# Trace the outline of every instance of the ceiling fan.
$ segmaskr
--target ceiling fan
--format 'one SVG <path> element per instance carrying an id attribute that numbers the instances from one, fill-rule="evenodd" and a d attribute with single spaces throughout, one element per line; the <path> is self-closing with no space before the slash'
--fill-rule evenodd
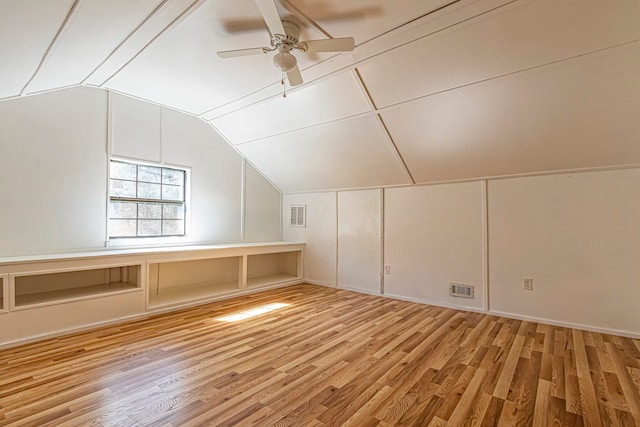
<path id="1" fill-rule="evenodd" d="M 355 45 L 354 39 L 350 37 L 301 41 L 299 40 L 300 32 L 299 26 L 292 22 L 280 19 L 274 0 L 255 0 L 271 34 L 270 47 L 262 47 L 216 52 L 220 58 L 230 58 L 258 54 L 264 54 L 277 51 L 273 59 L 274 65 L 286 75 L 290 85 L 295 86 L 302 84 L 303 80 L 297 64 L 297 58 L 290 52 L 295 49 L 306 53 L 319 52 L 345 52 L 352 51 Z"/>

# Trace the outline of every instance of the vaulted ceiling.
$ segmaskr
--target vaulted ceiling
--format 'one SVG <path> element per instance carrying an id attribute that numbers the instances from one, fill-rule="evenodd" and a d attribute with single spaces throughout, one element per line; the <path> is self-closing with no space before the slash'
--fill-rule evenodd
<path id="1" fill-rule="evenodd" d="M 281 17 L 294 21 L 302 27 L 301 40 L 354 36 L 356 45 L 354 52 L 335 54 L 296 54 L 306 84 L 293 88 L 281 85 L 281 74 L 273 65 L 269 54 L 221 60 L 216 51 L 269 45 L 269 33 L 254 0 L 3 0 L 0 4 L 0 101 L 78 85 L 99 87 L 196 115 L 215 129 L 284 193 L 336 189 L 401 185 L 640 164 L 640 2 L 636 0 L 358 0 L 276 0 Z"/>

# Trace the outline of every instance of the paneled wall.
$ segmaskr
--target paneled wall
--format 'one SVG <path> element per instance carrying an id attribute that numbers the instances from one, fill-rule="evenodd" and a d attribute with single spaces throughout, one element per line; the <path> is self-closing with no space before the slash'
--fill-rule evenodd
<path id="1" fill-rule="evenodd" d="M 384 263 L 390 267 L 390 274 L 385 275 L 384 290 L 386 294 L 439 304 L 482 309 L 486 302 L 484 290 L 485 280 L 484 187 L 483 181 L 454 184 L 398 188 L 385 190 Z M 471 299 L 449 296 L 449 282 L 473 285 L 475 298 Z"/>
<path id="2" fill-rule="evenodd" d="M 305 278 L 308 282 L 335 286 L 337 282 L 337 267 L 336 263 L 337 251 L 337 216 L 336 211 L 337 205 L 335 192 L 283 195 L 283 240 L 295 242 L 306 242 L 304 270 Z M 290 227 L 290 205 L 304 205 L 306 209 L 306 227 Z"/>
<path id="3" fill-rule="evenodd" d="M 337 242 L 338 254 L 337 260 L 338 264 L 338 282 L 341 287 L 359 290 L 372 293 L 380 293 L 382 282 L 380 272 L 381 268 L 382 230 L 381 224 L 382 212 L 382 190 L 369 190 L 338 192 L 337 199 L 338 238 Z"/>
<path id="4" fill-rule="evenodd" d="M 144 161 L 159 162 L 187 167 L 191 170 L 191 205 L 188 213 L 189 233 L 182 243 L 209 243 L 251 241 L 275 241 L 281 239 L 280 193 L 249 165 L 243 165 L 243 158 L 208 125 L 195 117 L 98 89 L 79 87 L 71 89 L 0 102 L 0 230 L 0 257 L 102 248 L 106 245 L 107 171 L 109 155 Z"/>
<path id="5" fill-rule="evenodd" d="M 12 256 L 47 251 L 59 251 L 104 246 L 106 231 L 107 166 L 106 155 L 107 131 L 107 92 L 85 88 L 78 88 L 31 97 L 0 102 L 0 256 Z"/>
<path id="6" fill-rule="evenodd" d="M 383 275 L 383 294 L 438 305 L 487 311 L 504 315 L 636 336 L 640 336 L 640 312 L 638 308 L 640 265 L 636 258 L 640 251 L 640 198 L 637 193 L 640 183 L 640 168 L 504 179 L 383 189 L 383 216 L 374 196 L 382 190 L 353 191 L 289 195 L 284 197 L 284 234 L 307 242 L 307 263 L 307 278 L 316 282 L 375 293 L 386 264 L 391 273 Z M 322 221 L 309 221 L 306 228 L 288 227 L 287 204 L 294 202 L 307 204 L 307 218 L 322 217 Z M 451 297 L 447 291 L 450 282 L 475 285 L 475 299 Z M 384 229 L 383 262 L 373 262 L 381 246 L 375 244 L 380 229 Z M 523 290 L 523 278 L 533 278 L 533 290 Z"/>
<path id="7" fill-rule="evenodd" d="M 585 325 L 616 331 L 631 331 L 640 334 L 640 265 L 638 258 L 640 251 L 640 169 L 501 180 L 489 183 L 490 306 L 495 312 L 552 320 L 570 324 Z M 533 277 L 533 291 L 523 291 L 522 277 Z"/>

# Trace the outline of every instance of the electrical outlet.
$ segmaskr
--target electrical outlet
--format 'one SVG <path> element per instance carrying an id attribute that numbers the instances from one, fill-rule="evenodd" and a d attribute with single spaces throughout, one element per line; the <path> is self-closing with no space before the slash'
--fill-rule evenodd
<path id="1" fill-rule="evenodd" d="M 533 278 L 529 278 L 525 277 L 524 279 L 523 277 L 523 289 L 526 290 L 533 290 Z"/>
<path id="2" fill-rule="evenodd" d="M 390 265 L 385 265 L 384 268 L 384 274 L 388 275 L 392 274 L 391 273 Z"/>

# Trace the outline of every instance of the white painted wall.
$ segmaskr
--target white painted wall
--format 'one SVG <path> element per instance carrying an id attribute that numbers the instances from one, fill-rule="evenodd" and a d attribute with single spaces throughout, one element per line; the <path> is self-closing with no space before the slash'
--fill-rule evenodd
<path id="1" fill-rule="evenodd" d="M 110 94 L 110 126 L 111 151 L 113 155 L 136 159 L 144 159 L 148 161 L 158 162 L 162 161 L 160 140 L 161 136 L 161 106 L 144 102 L 125 96 Z"/>
<path id="2" fill-rule="evenodd" d="M 161 122 L 162 160 L 166 163 L 191 167 L 191 221 L 189 242 L 236 242 L 241 240 L 242 170 L 242 157 L 205 123 L 198 118 L 163 108 Z M 270 226 L 279 228 L 279 220 Z"/>
<path id="3" fill-rule="evenodd" d="M 106 210 L 106 183 L 107 99 L 106 92 L 87 88 L 76 88 L 32 97 L 0 102 L 0 237 L 0 256 L 7 256 L 82 249 L 103 246 L 105 238 Z"/>
<path id="4" fill-rule="evenodd" d="M 0 102 L 0 246 L 0 257 L 93 249 L 105 247 L 106 235 L 107 173 L 109 141 L 114 155 L 146 161 L 158 161 L 191 168 L 191 208 L 189 213 L 190 231 L 183 243 L 241 242 L 242 206 L 249 207 L 250 217 L 246 222 L 250 225 L 248 237 L 253 241 L 279 240 L 281 223 L 279 212 L 281 194 L 257 174 L 249 172 L 247 198 L 242 200 L 243 158 L 208 125 L 194 117 L 112 93 L 109 110 L 107 92 L 97 89 L 80 87 L 61 91 Z"/>
<path id="5" fill-rule="evenodd" d="M 212 242 L 236 242 L 242 240 L 242 222 L 245 221 L 245 241 L 280 241 L 280 192 L 250 167 L 243 169 L 241 156 L 231 147 L 207 124 L 195 117 L 113 93 L 111 97 L 112 113 L 112 155 L 189 167 L 191 171 L 191 201 L 189 235 L 184 241 L 189 243 Z M 245 199 L 243 200 L 243 173 L 245 173 Z M 247 216 L 243 218 L 242 213 L 243 202 Z"/>
<path id="6" fill-rule="evenodd" d="M 381 243 L 382 236 L 381 209 L 382 189 L 338 192 L 338 231 L 337 248 L 338 254 L 338 286 L 343 288 L 354 289 L 365 292 L 379 294 L 381 290 Z"/>
<path id="7" fill-rule="evenodd" d="M 279 191 L 272 185 L 250 165 L 245 162 L 245 195 L 244 218 L 244 241 L 278 241 L 282 239 L 281 234 L 281 196 Z"/>
<path id="8" fill-rule="evenodd" d="M 283 240 L 295 242 L 306 242 L 305 251 L 304 274 L 305 278 L 308 282 L 336 286 L 337 227 L 336 202 L 336 192 L 326 192 L 324 193 L 312 193 L 292 195 L 284 195 L 283 200 Z M 306 227 L 290 227 L 290 205 L 306 205 Z"/>
<path id="9" fill-rule="evenodd" d="M 384 290 L 385 294 L 441 305 L 450 305 L 482 309 L 485 303 L 484 286 L 485 247 L 484 218 L 484 182 L 465 183 L 401 188 L 385 190 L 384 261 L 391 269 L 391 274 L 384 276 Z M 475 285 L 475 299 L 469 299 L 449 296 L 449 282 Z"/>
<path id="10" fill-rule="evenodd" d="M 490 298 L 492 310 L 512 315 L 525 316 L 615 331 L 640 334 L 639 286 L 640 266 L 638 259 L 640 252 L 640 198 L 637 193 L 640 186 L 640 169 L 560 175 L 492 181 L 489 185 L 490 275 Z M 522 286 L 523 277 L 533 277 L 534 291 L 523 291 Z"/>

